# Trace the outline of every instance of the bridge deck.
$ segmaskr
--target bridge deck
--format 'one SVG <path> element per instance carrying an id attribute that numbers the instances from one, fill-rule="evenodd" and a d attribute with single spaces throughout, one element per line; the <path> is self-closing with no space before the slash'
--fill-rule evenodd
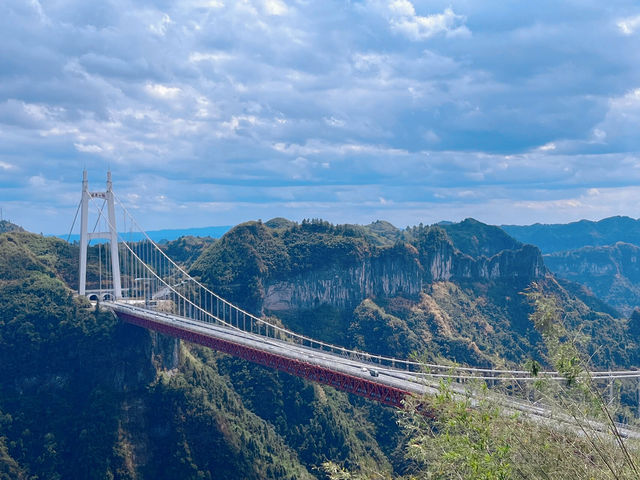
<path id="1" fill-rule="evenodd" d="M 411 394 L 424 394 L 433 395 L 438 392 L 438 384 L 422 375 L 371 363 L 248 332 L 242 330 L 189 319 L 184 317 L 150 310 L 134 305 L 115 302 L 103 302 L 103 306 L 109 308 L 123 321 L 211 348 L 260 364 L 371 399 L 392 406 L 401 407 L 403 398 Z M 484 393 L 497 405 L 501 406 L 506 414 L 519 413 L 536 422 L 557 427 L 564 426 L 580 433 L 574 418 L 554 411 L 543 405 L 535 405 L 519 399 L 496 393 Z M 449 386 L 457 396 L 471 397 L 472 405 L 477 402 L 476 397 L 462 385 L 453 384 Z M 640 431 L 626 425 L 618 425 L 619 432 L 625 437 L 640 439 Z M 584 420 L 594 431 L 607 432 L 609 428 L 600 422 Z M 375 377 L 371 375 L 372 370 L 378 373 Z"/>
<path id="2" fill-rule="evenodd" d="M 352 393 L 396 407 L 400 407 L 405 396 L 412 393 L 419 394 L 427 393 L 431 388 L 401 370 L 393 371 L 381 368 L 377 365 L 331 354 L 306 347 L 230 328 L 192 320 L 177 316 L 159 312 L 152 312 L 135 306 L 110 303 L 102 304 L 108 306 L 123 321 L 202 345 L 260 364 Z M 377 377 L 372 377 L 371 372 L 377 372 Z M 430 393 L 436 393 L 434 388 Z"/>

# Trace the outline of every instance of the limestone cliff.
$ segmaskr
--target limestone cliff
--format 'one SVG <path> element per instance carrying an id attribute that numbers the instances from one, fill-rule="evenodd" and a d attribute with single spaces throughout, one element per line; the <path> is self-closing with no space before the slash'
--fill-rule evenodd
<path id="1" fill-rule="evenodd" d="M 392 297 L 400 294 L 414 298 L 429 284 L 439 281 L 479 281 L 513 279 L 528 283 L 543 276 L 546 272 L 540 252 L 536 247 L 526 245 L 516 250 L 505 250 L 489 258 L 485 257 L 473 258 L 460 252 L 448 241 L 444 241 L 430 251 L 420 252 L 411 244 L 402 244 L 381 251 L 347 267 L 329 263 L 321 268 L 302 272 L 285 280 L 275 280 L 266 283 L 263 304 L 264 310 L 275 311 L 288 310 L 292 308 L 311 308 L 325 303 L 341 308 L 356 305 L 367 297 Z"/>

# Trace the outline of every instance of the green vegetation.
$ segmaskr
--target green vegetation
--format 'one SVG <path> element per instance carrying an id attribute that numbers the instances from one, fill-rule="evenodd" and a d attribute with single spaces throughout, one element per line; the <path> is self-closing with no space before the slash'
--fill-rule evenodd
<path id="1" fill-rule="evenodd" d="M 25 230 L 21 227 L 6 220 L 0 220 L 0 234 L 4 233 L 13 232 L 20 232 Z"/>
<path id="2" fill-rule="evenodd" d="M 413 407 L 441 411 L 450 423 L 426 422 L 423 415 L 407 415 L 400 429 L 394 410 L 205 349 L 183 344 L 176 356 L 174 341 L 116 321 L 113 317 L 73 298 L 69 288 L 77 283 L 77 245 L 24 232 L 0 234 L 0 361 L 4 374 L 0 379 L 0 478 L 100 478 L 119 479 L 170 478 L 202 479 L 213 478 L 387 478 L 426 474 L 424 478 L 458 478 L 442 476 L 453 462 L 467 478 L 517 478 L 525 458 L 546 470 L 559 461 L 558 471 L 548 478 L 560 478 L 560 468 L 577 475 L 585 471 L 569 469 L 571 454 L 583 460 L 593 454 L 586 442 L 498 414 L 490 399 L 469 410 L 469 399 L 455 396 L 444 385 L 441 395 Z M 250 222 L 237 226 L 219 240 L 188 237 L 164 244 L 165 251 L 222 295 L 260 315 L 274 286 L 298 290 L 297 296 L 282 310 L 267 311 L 274 320 L 313 337 L 375 353 L 405 358 L 417 352 L 425 359 L 481 366 L 517 366 L 530 359 L 547 366 L 556 365 L 558 351 L 533 313 L 537 311 L 523 293 L 534 279 L 541 298 L 553 297 L 565 330 L 555 336 L 563 340 L 573 331 L 571 345 L 603 369 L 639 364 L 640 314 L 626 321 L 598 299 L 573 284 L 558 281 L 537 268 L 541 254 L 533 247 L 524 247 L 495 228 L 470 220 L 458 224 L 413 227 L 402 231 L 383 221 L 366 226 L 334 225 L 316 219 L 297 223 L 275 218 L 266 223 Z M 90 247 L 89 286 L 97 283 L 98 257 L 104 246 Z M 632 403 L 636 390 L 616 385 L 623 405 Z M 540 381 L 539 395 L 557 398 L 557 392 Z M 631 417 L 625 408 L 613 412 L 617 421 Z M 625 463 L 614 451 L 615 462 Z M 535 478 L 533 470 L 521 470 Z"/>
<path id="3" fill-rule="evenodd" d="M 465 395 L 452 387 L 451 380 L 442 382 L 436 396 L 409 399 L 400 422 L 408 439 L 405 455 L 413 463 L 407 479 L 481 479 L 485 480 L 516 479 L 636 479 L 639 475 L 640 456 L 638 440 L 624 439 L 619 434 L 612 405 L 605 400 L 605 396 L 589 375 L 589 358 L 576 341 L 579 335 L 568 329 L 567 317 L 559 306 L 560 299 L 547 295 L 541 285 L 533 284 L 526 296 L 534 307 L 530 318 L 544 339 L 548 352 L 547 361 L 566 379 L 560 383 L 541 379 L 534 386 L 535 394 L 546 404 L 555 408 L 556 418 L 568 418 L 565 424 L 557 420 L 552 423 L 534 421 L 521 414 L 510 412 L 496 403 L 492 393 L 485 386 L 471 383 Z M 326 462 L 323 467 L 332 480 L 358 480 L 391 477 L 370 471 L 352 472 L 335 462 Z M 606 429 L 596 428 L 594 421 Z"/>
<path id="4" fill-rule="evenodd" d="M 613 245 L 594 247 L 584 247 L 577 250 L 550 254 L 545 256 L 545 262 L 554 273 L 563 278 L 585 285 L 600 298 L 625 315 L 630 315 L 634 308 L 640 304 L 640 267 L 637 261 L 640 256 L 640 246 L 619 242 Z"/>
<path id="5" fill-rule="evenodd" d="M 205 363 L 185 350 L 183 361 L 177 374 L 162 374 L 151 388 L 146 402 L 150 408 L 146 419 L 153 427 L 149 433 L 152 451 L 150 460 L 143 469 L 144 478 L 173 478 L 188 479 L 233 478 L 260 479 L 264 478 L 307 479 L 312 477 L 298 460 L 297 456 L 275 432 L 273 427 L 246 409 L 239 395 L 230 388 L 216 370 L 214 362 Z"/>
<path id="6" fill-rule="evenodd" d="M 506 231 L 521 241 L 538 246 L 545 254 L 545 263 L 554 274 L 561 278 L 584 285 L 594 294 L 627 317 L 640 303 L 640 271 L 637 260 L 640 253 L 640 220 L 619 216 L 607 218 L 597 222 L 584 220 L 564 225 L 503 226 Z"/>
<path id="7" fill-rule="evenodd" d="M 208 237 L 183 236 L 175 240 L 167 242 L 161 245 L 162 248 L 169 257 L 175 262 L 184 265 L 191 265 L 201 254 L 203 250 L 215 242 L 215 239 Z"/>
<path id="8" fill-rule="evenodd" d="M 522 247 L 522 244 L 509 235 L 503 230 L 498 227 L 486 225 L 471 218 L 469 218 L 459 223 L 444 224 L 440 226 L 447 234 L 457 248 L 464 253 L 473 257 L 485 256 L 490 257 L 499 253 L 504 250 L 516 250 Z"/>
<path id="9" fill-rule="evenodd" d="M 92 311 L 89 304 L 74 302 L 70 292 L 43 260 L 54 262 L 56 251 L 28 250 L 27 245 L 17 242 L 13 233 L 0 238 L 0 269 L 13 270 L 14 275 L 5 278 L 0 285 L 0 364 L 4 368 L 0 382 L 0 423 L 3 434 L 4 468 L 25 472 L 25 478 L 72 478 L 79 475 L 85 478 L 104 478 L 118 460 L 111 450 L 111 440 L 115 436 L 117 404 L 113 401 L 114 389 L 108 387 L 106 373 L 113 370 L 110 355 L 121 342 L 122 329 L 109 314 Z M 43 237 L 33 236 L 27 244 L 40 248 Z"/>
<path id="10" fill-rule="evenodd" d="M 392 469 L 377 442 L 377 429 L 360 410 L 352 405 L 346 395 L 200 348 L 183 345 L 178 362 L 172 360 L 175 344 L 158 335 L 117 322 L 110 313 L 97 311 L 89 304 L 74 299 L 57 268 L 72 270 L 74 247 L 60 248 L 62 241 L 21 232 L 0 236 L 0 365 L 4 366 L 0 383 L 0 478 L 57 479 L 75 478 L 116 479 L 171 478 L 199 479 L 214 478 L 316 478 L 320 464 L 334 457 L 351 466 L 363 464 L 384 472 Z M 194 244 L 186 239 L 185 250 Z"/>
<path id="11" fill-rule="evenodd" d="M 560 299 L 574 327 L 580 323 L 585 344 L 605 344 L 606 348 L 593 347 L 594 361 L 603 367 L 635 364 L 640 357 L 626 335 L 626 324 L 613 309 L 573 284 L 559 282 L 543 273 L 534 274 L 541 256 L 534 247 L 524 247 L 499 229 L 470 219 L 458 224 L 413 227 L 401 232 L 385 222 L 377 222 L 368 226 L 334 225 L 319 220 L 303 221 L 301 225 L 275 218 L 269 225 L 251 221 L 236 227 L 204 251 L 191 270 L 213 289 L 243 307 L 260 315 L 270 287 L 300 291 L 298 303 L 270 312 L 295 331 L 323 340 L 376 353 L 405 357 L 414 352 L 426 353 L 426 358 L 486 366 L 518 365 L 531 356 L 542 362 L 545 349 L 540 336 L 528 319 L 531 307 L 521 293 L 534 280 Z M 384 282 L 407 285 L 405 289 L 389 294 L 384 293 Z M 501 273 L 490 279 L 481 275 L 482 264 Z M 428 280 L 436 275 L 446 276 L 448 280 Z M 395 235 L 395 243 L 388 242 Z"/>

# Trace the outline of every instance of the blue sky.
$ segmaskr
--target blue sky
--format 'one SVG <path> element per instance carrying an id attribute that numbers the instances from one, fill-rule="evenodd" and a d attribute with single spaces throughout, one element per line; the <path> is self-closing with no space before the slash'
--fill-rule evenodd
<path id="1" fill-rule="evenodd" d="M 87 167 L 94 190 L 103 187 L 106 169 L 112 169 L 116 192 L 146 229 L 234 224 L 245 220 L 281 216 L 297 220 L 320 217 L 336 223 L 368 223 L 380 218 L 401 226 L 473 217 L 488 223 L 552 223 L 619 215 L 640 217 L 640 3 L 629 1 L 540 1 L 536 2 L 379 0 L 342 1 L 280 0 L 83 1 L 61 0 L 3 0 L 0 4 L 0 200 L 4 216 L 36 232 L 63 233 L 69 229 L 80 195 L 82 169 Z"/>

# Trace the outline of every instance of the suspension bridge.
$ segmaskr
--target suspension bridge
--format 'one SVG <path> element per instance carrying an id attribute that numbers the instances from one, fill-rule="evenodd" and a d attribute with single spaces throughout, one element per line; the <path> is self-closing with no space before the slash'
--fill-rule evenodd
<path id="1" fill-rule="evenodd" d="M 273 320 L 257 316 L 220 297 L 174 261 L 146 234 L 113 191 L 111 177 L 108 172 L 106 191 L 90 192 L 86 173 L 84 171 L 82 197 L 76 216 L 81 212 L 79 293 L 113 311 L 122 321 L 201 345 L 250 361 L 395 407 L 401 407 L 407 395 L 434 395 L 439 391 L 441 380 L 453 381 L 450 387 L 456 394 L 469 395 L 469 389 L 463 382 L 483 382 L 491 386 L 501 382 L 517 382 L 524 385 L 538 380 L 563 381 L 564 377 L 553 371 L 541 371 L 535 377 L 527 370 L 478 368 L 436 364 L 377 355 L 326 343 L 292 331 Z M 506 412 L 518 412 L 541 422 L 571 424 L 575 419 L 556 412 L 542 404 L 495 392 L 489 394 L 493 403 L 503 406 Z M 614 383 L 626 380 L 639 382 L 640 370 L 588 371 L 591 380 L 608 383 L 612 400 Z M 97 252 L 91 260 L 91 276 L 87 277 L 89 245 L 95 239 L 103 239 L 97 245 Z M 621 424 L 618 429 L 624 436 L 640 438 L 640 431 Z M 590 427 L 607 431 L 607 426 L 594 423 Z M 89 219 L 95 219 L 93 230 L 89 231 Z M 122 217 L 119 231 L 115 222 Z M 638 397 L 640 406 L 640 383 L 638 383 Z"/>

